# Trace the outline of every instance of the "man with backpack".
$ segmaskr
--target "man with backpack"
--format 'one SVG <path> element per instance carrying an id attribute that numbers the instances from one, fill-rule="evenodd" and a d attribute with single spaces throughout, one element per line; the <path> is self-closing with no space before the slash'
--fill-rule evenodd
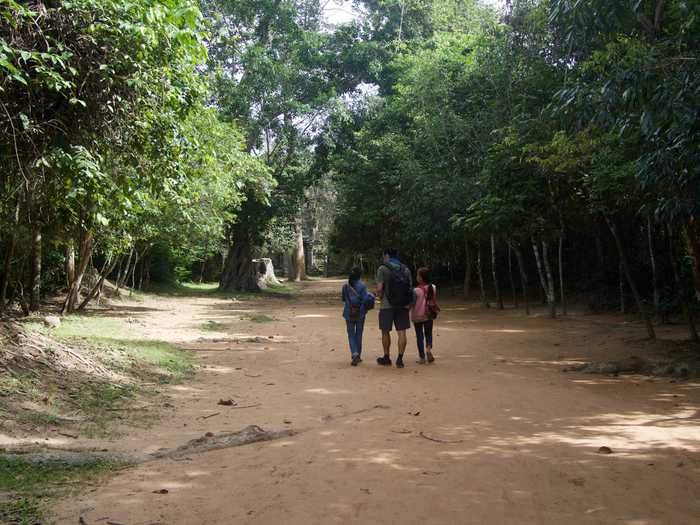
<path id="1" fill-rule="evenodd" d="M 382 333 L 383 356 L 376 359 L 378 364 L 384 366 L 391 366 L 392 362 L 390 356 L 391 336 L 392 324 L 398 334 L 398 355 L 396 361 L 396 368 L 404 368 L 403 357 L 407 343 L 406 330 L 410 328 L 409 309 L 413 301 L 413 291 L 411 273 L 409 269 L 398 260 L 396 249 L 388 248 L 383 251 L 383 264 L 379 267 L 376 278 L 377 286 L 377 297 L 380 301 L 379 320 L 379 327 Z"/>

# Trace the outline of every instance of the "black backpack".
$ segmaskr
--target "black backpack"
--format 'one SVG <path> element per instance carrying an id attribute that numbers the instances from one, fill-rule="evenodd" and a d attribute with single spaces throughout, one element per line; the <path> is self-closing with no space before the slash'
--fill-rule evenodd
<path id="1" fill-rule="evenodd" d="M 413 295 L 410 280 L 410 275 L 406 267 L 402 264 L 398 269 L 387 265 L 387 267 L 390 271 L 390 277 L 387 298 L 392 307 L 397 308 L 402 308 L 411 304 L 413 300 Z"/>

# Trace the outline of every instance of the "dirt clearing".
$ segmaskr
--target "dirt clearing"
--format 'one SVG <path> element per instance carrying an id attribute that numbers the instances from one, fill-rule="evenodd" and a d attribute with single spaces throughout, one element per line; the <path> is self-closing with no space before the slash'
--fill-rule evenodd
<path id="1" fill-rule="evenodd" d="M 116 441 L 70 440 L 69 446 L 99 446 L 130 453 L 149 454 L 205 436 L 236 432 L 252 424 L 279 435 L 275 440 L 146 462 L 55 506 L 52 512 L 57 524 L 177 524 L 188 525 L 247 523 L 557 524 L 605 524 L 648 525 L 697 523 L 700 515 L 700 382 L 635 376 L 609 377 L 560 372 L 564 367 L 585 361 L 620 358 L 644 351 L 642 327 L 619 318 L 573 316 L 555 321 L 514 311 L 494 312 L 457 302 L 444 302 L 435 342 L 437 362 L 430 366 L 417 365 L 414 339 L 410 337 L 405 370 L 378 367 L 373 361 L 380 351 L 375 312 L 370 313 L 365 330 L 364 364 L 352 368 L 338 298 L 341 280 L 309 281 L 297 297 L 240 301 L 211 297 L 150 299 L 134 314 L 144 337 L 176 343 L 192 350 L 201 368 L 192 382 L 164 387 L 161 419 L 148 429 L 132 429 Z"/>

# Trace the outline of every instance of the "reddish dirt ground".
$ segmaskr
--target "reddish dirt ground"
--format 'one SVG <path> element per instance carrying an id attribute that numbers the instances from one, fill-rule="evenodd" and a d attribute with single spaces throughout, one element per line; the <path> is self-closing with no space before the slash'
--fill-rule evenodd
<path id="1" fill-rule="evenodd" d="M 643 327 L 619 317 L 570 316 L 565 319 L 549 320 L 542 310 L 527 319 L 520 310 L 493 311 L 444 299 L 435 339 L 436 364 L 418 366 L 414 337 L 410 337 L 405 370 L 378 367 L 374 360 L 381 350 L 374 311 L 366 323 L 364 361 L 357 369 L 349 366 L 350 357 L 338 301 L 339 279 L 307 282 L 296 299 L 265 299 L 237 302 L 212 297 L 149 299 L 130 315 L 138 319 L 145 337 L 175 342 L 193 351 L 201 368 L 192 382 L 166 387 L 161 417 L 150 429 L 133 428 L 114 442 L 100 444 L 115 450 L 147 452 L 180 445 L 207 432 L 232 432 L 254 423 L 267 430 L 293 429 L 299 433 L 288 438 L 141 464 L 56 505 L 52 512 L 57 524 L 160 524 L 325 524 L 334 523 L 431 524 L 582 524 L 669 525 L 700 523 L 700 382 L 626 376 L 617 378 L 560 372 L 567 363 L 627 356 L 646 352 Z M 266 342 L 253 343 L 201 340 L 259 334 Z M 257 323 L 241 320 L 241 315 L 252 310 L 275 318 L 273 322 Z M 209 320 L 219 321 L 221 333 L 201 332 L 201 325 Z M 220 398 L 234 398 L 244 409 L 216 405 Z M 611 447 L 613 454 L 598 454 L 600 446 Z M 675 335 L 668 328 L 661 336 Z"/>

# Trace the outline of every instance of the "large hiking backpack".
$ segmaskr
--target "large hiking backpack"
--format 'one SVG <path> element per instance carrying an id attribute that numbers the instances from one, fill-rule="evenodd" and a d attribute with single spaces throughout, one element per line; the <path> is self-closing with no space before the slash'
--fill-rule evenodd
<path id="1" fill-rule="evenodd" d="M 397 308 L 402 308 L 411 304 L 413 300 L 413 294 L 410 281 L 410 275 L 406 267 L 402 264 L 398 269 L 392 266 L 387 266 L 391 272 L 390 277 L 387 297 L 392 307 Z"/>

